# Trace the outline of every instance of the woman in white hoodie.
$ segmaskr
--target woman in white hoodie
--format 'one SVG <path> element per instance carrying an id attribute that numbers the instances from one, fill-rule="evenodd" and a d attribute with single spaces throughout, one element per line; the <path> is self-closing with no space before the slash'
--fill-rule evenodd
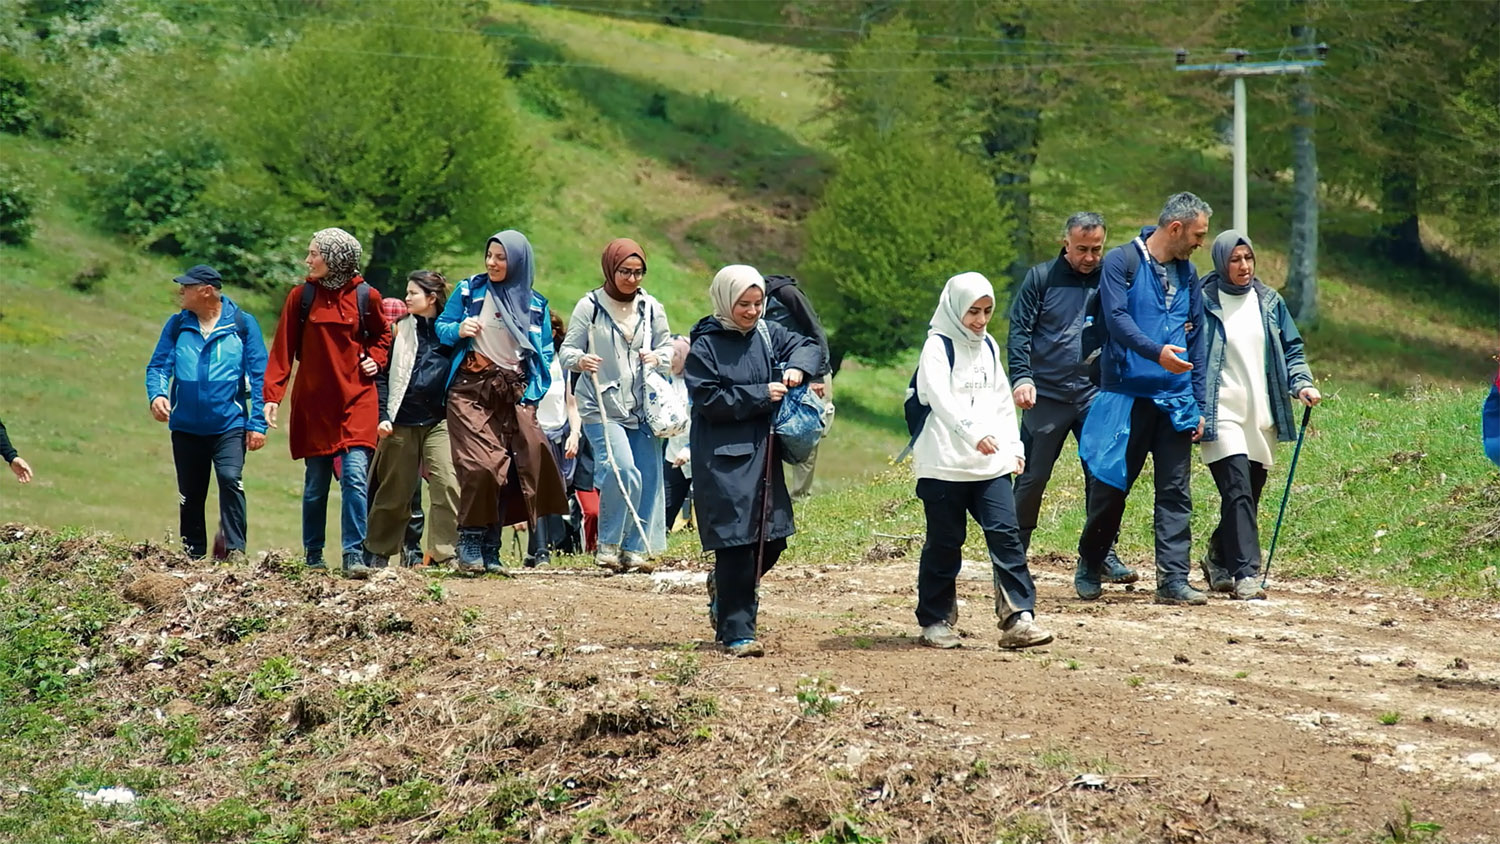
<path id="1" fill-rule="evenodd" d="M 1001 647 L 1022 648 L 1049 643 L 1054 636 L 1034 622 L 1035 592 L 1017 524 L 1011 476 L 1023 472 L 1024 458 L 1009 381 L 1000 364 L 998 346 L 985 330 L 995 310 L 993 285 L 980 273 L 966 272 L 948 279 L 932 318 L 916 374 L 916 397 L 931 410 L 912 447 L 917 496 L 922 500 L 926 519 L 926 537 L 920 558 L 917 615 L 924 645 L 943 649 L 958 647 L 956 579 L 960 569 L 969 513 L 983 531 L 990 554 Z"/>

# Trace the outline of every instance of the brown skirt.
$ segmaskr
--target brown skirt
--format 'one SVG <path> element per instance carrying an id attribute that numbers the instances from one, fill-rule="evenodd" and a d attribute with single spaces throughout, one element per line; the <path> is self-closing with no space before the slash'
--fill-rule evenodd
<path id="1" fill-rule="evenodd" d="M 464 528 L 523 523 L 533 528 L 540 516 L 568 513 L 565 488 L 549 444 L 536 421 L 535 408 L 518 404 L 525 387 L 525 374 L 495 367 L 476 372 L 461 367 L 450 388 L 447 403 L 447 418 L 453 461 L 459 487 L 458 524 Z"/>

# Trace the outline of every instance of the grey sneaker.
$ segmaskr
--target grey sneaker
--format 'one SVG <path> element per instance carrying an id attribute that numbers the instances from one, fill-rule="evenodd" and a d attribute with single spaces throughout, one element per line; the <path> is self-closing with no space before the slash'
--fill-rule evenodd
<path id="1" fill-rule="evenodd" d="M 1217 555 L 1211 549 L 1200 561 L 1200 568 L 1211 591 L 1221 593 L 1232 593 L 1235 588 L 1235 583 L 1229 572 L 1221 566 Z"/>
<path id="2" fill-rule="evenodd" d="M 961 639 L 947 622 L 938 622 L 922 628 L 920 640 L 923 645 L 939 649 L 949 649 L 961 647 Z"/>
<path id="3" fill-rule="evenodd" d="M 738 658 L 764 656 L 764 648 L 756 639 L 742 639 L 726 645 L 726 654 Z"/>
<path id="4" fill-rule="evenodd" d="M 1128 567 L 1118 558 L 1112 548 L 1106 556 L 1103 577 L 1103 581 L 1114 584 L 1132 584 L 1139 581 L 1139 575 L 1135 570 Z"/>
<path id="5" fill-rule="evenodd" d="M 1080 599 L 1088 601 L 1096 600 L 1101 597 L 1103 591 L 1100 573 L 1090 571 L 1084 560 L 1080 557 L 1077 562 L 1075 570 L 1074 581 L 1075 591 Z"/>
<path id="6" fill-rule="evenodd" d="M 595 558 L 595 564 L 599 567 L 615 573 L 620 573 L 625 569 L 622 565 L 619 545 L 600 543 L 597 548 Z"/>
<path id="7" fill-rule="evenodd" d="M 654 566 L 644 554 L 634 551 L 626 551 L 621 553 L 619 559 L 621 572 L 648 573 L 654 572 Z"/>
<path id="8" fill-rule="evenodd" d="M 1008 621 L 1001 624 L 1000 628 L 1002 632 L 999 643 L 1002 648 L 1011 649 L 1019 649 L 1047 644 L 1053 641 L 1054 635 L 1036 623 L 1031 612 L 1024 611 L 1015 614 Z"/>
<path id="9" fill-rule="evenodd" d="M 1234 600 L 1262 600 L 1266 599 L 1266 593 L 1260 581 L 1252 576 L 1234 580 L 1231 596 Z"/>
<path id="10" fill-rule="evenodd" d="M 358 551 L 343 553 L 343 573 L 345 577 L 359 580 L 368 579 L 371 573 L 371 568 L 366 565 L 364 552 Z"/>
<path id="11" fill-rule="evenodd" d="M 1156 588 L 1154 601 L 1158 604 L 1171 605 L 1183 605 L 1198 606 L 1205 605 L 1209 602 L 1206 594 L 1190 586 L 1186 581 L 1166 584 Z"/>

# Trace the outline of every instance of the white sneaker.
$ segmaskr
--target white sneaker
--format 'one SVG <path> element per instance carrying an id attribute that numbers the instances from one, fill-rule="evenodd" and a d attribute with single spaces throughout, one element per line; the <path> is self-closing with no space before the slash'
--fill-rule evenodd
<path id="1" fill-rule="evenodd" d="M 1053 634 L 1038 625 L 1034 620 L 1033 614 L 1027 610 L 1015 615 L 1008 625 L 1002 623 L 1001 628 L 1002 632 L 999 643 L 1002 648 L 1018 649 L 1046 644 L 1054 640 Z"/>
<path id="2" fill-rule="evenodd" d="M 600 543 L 597 547 L 595 561 L 597 566 L 612 572 L 623 572 L 620 555 L 620 546 L 616 544 L 610 544 Z"/>
<path id="3" fill-rule="evenodd" d="M 922 628 L 921 641 L 925 646 L 941 649 L 950 649 L 960 647 L 962 643 L 960 637 L 946 621 L 935 623 Z"/>
<path id="4" fill-rule="evenodd" d="M 654 566 L 646 555 L 639 552 L 626 550 L 619 557 L 619 565 L 621 570 L 625 572 L 652 573 L 654 570 Z"/>

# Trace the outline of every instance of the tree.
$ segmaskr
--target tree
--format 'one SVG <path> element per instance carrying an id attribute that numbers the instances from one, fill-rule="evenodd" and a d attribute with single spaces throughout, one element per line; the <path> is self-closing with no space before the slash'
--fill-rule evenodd
<path id="1" fill-rule="evenodd" d="M 238 96 L 237 148 L 249 151 L 251 164 L 272 192 L 358 236 L 366 248 L 366 279 L 389 294 L 395 271 L 415 268 L 446 248 L 466 248 L 477 256 L 486 234 L 521 223 L 532 183 L 530 159 L 517 133 L 518 110 L 495 49 L 452 4 L 391 2 L 342 6 L 327 19 L 306 27 L 303 37 L 288 50 L 271 52 L 246 74 Z"/>
<path id="2" fill-rule="evenodd" d="M 806 225 L 807 244 L 801 274 L 832 328 L 830 342 L 836 363 L 847 353 L 883 363 L 922 339 L 924 326 L 946 277 L 971 269 L 998 278 L 1012 257 L 1010 219 L 996 209 L 991 183 L 979 161 L 960 150 L 954 140 L 937 130 L 943 99 L 910 28 L 900 23 L 878 26 L 864 46 L 850 53 L 840 78 L 840 95 L 845 105 L 835 133 L 841 149 L 837 171 Z M 880 72 L 882 68 L 904 68 L 898 72 Z"/>

